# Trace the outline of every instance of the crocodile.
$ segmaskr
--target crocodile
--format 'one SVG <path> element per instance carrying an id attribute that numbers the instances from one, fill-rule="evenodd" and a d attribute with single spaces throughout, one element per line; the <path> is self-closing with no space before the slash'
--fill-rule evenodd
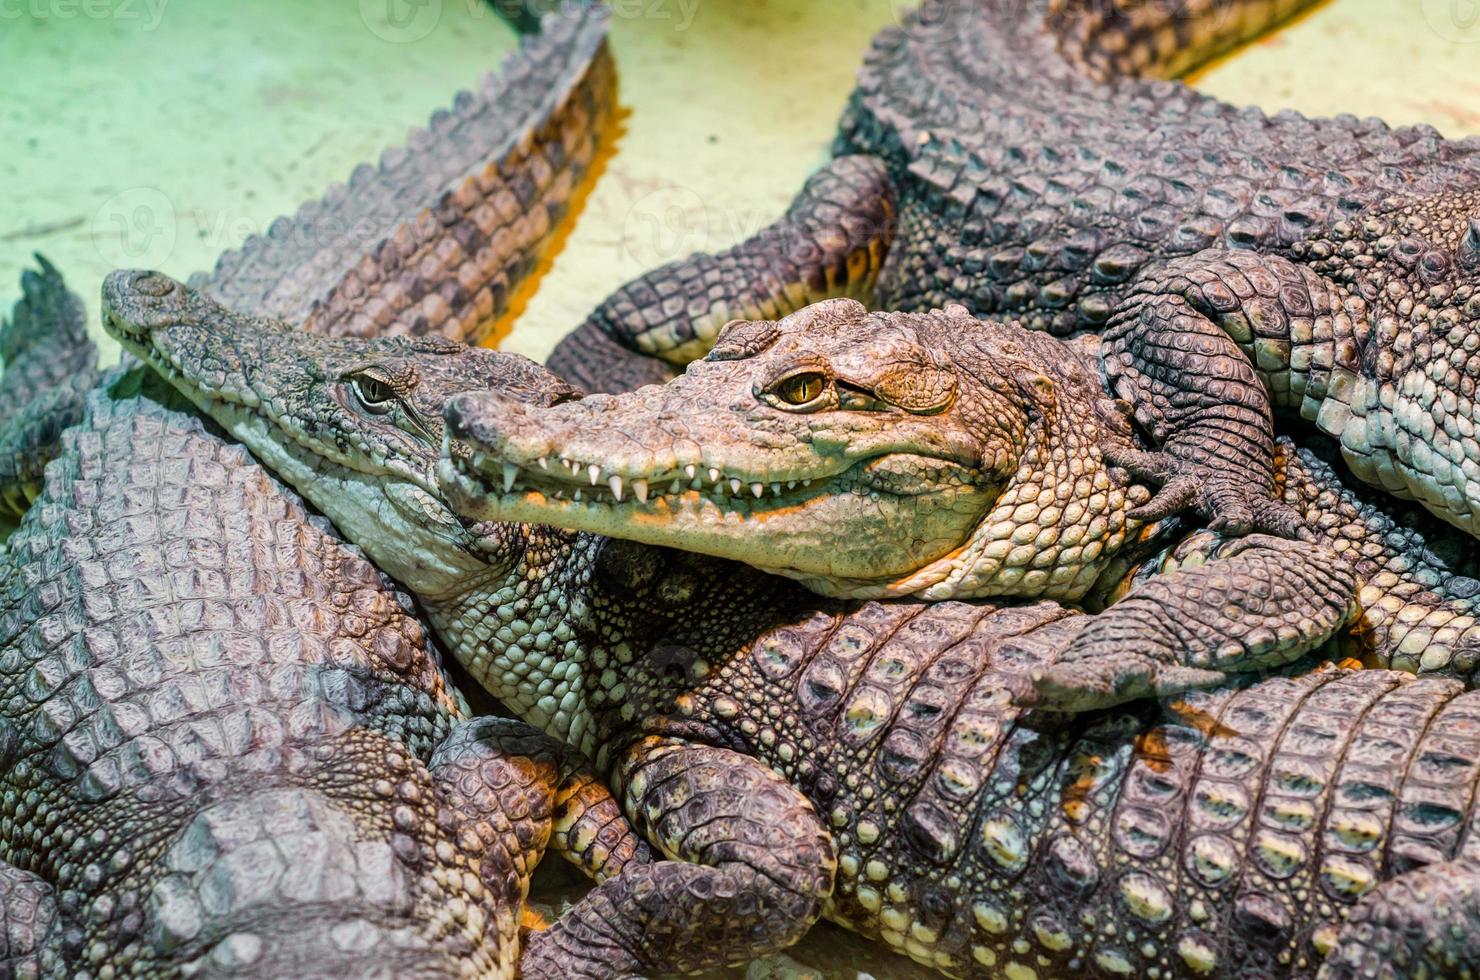
<path id="1" fill-rule="evenodd" d="M 1474 558 L 1456 546 L 1425 575 L 1442 612 L 1416 632 L 1400 629 L 1371 592 L 1356 604 L 1367 612 L 1352 619 L 1345 592 L 1380 573 L 1381 561 L 1351 533 L 1346 515 L 1366 509 L 1318 460 L 1286 450 L 1279 501 L 1315 529 L 1312 543 L 1192 531 L 1180 520 L 1147 524 L 1133 517 L 1139 489 L 1105 459 L 1138 455 L 1120 408 L 1106 397 L 1086 348 L 1014 325 L 978 321 L 961 306 L 928 313 L 869 313 L 855 300 L 835 298 L 776 321 L 737 321 L 722 331 L 708 357 L 668 384 L 543 407 L 486 390 L 448 402 L 449 437 L 470 452 L 448 458 L 440 479 L 455 509 L 479 518 L 539 522 L 735 559 L 841 597 L 1049 598 L 1106 609 L 1044 681 L 1062 706 L 1175 690 L 1175 683 L 1217 682 L 1230 670 L 1260 669 L 1307 652 L 1345 625 L 1380 633 L 1384 659 L 1398 652 L 1471 665 L 1480 654 Z M 1200 559 L 1152 562 L 1168 575 L 1140 577 L 1126 590 L 1126 563 L 1172 547 Z M 1426 514 L 1399 512 L 1384 529 L 1413 527 L 1426 542 L 1446 540 Z M 1162 669 L 1187 665 L 1214 675 Z"/>
<path id="2" fill-rule="evenodd" d="M 0 517 L 19 519 L 40 489 L 45 465 L 54 454 L 62 432 L 81 419 L 84 395 L 98 381 L 97 348 L 86 333 L 84 308 L 79 297 L 67 289 L 60 273 L 43 256 L 35 255 L 39 270 L 22 273 L 22 295 L 8 321 L 0 322 L 0 359 L 4 364 L 3 383 L 0 387 Z"/>
<path id="3" fill-rule="evenodd" d="M 192 285 L 237 308 L 292 318 L 308 330 L 333 336 L 438 335 L 477 343 L 490 337 L 513 310 L 539 263 L 558 242 L 560 226 L 613 137 L 617 102 L 615 68 L 606 43 L 607 10 L 577 7 L 551 15 L 498 70 L 490 72 L 374 163 L 362 163 L 348 178 L 220 256 L 213 270 L 190 276 Z M 23 295 L 9 324 L 0 326 L 0 356 L 6 364 L 5 400 L 0 402 L 0 516 L 18 517 L 28 503 L 63 430 L 80 418 L 83 398 L 98 376 L 95 350 L 86 337 L 81 303 L 63 288 L 57 271 L 38 256 L 42 271 L 23 278 Z M 30 344 L 30 324 L 53 324 L 43 344 Z"/>
<path id="4" fill-rule="evenodd" d="M 1396 720 L 1340 693 L 1389 677 L 1397 712 L 1411 689 L 1459 700 L 1475 658 L 1441 665 L 1399 649 L 1408 630 L 1474 629 L 1460 573 L 1480 575 L 1473 554 L 1408 526 L 1402 505 L 1348 486 L 1303 451 L 1285 476 L 1287 499 L 1303 504 L 1337 549 L 1364 555 L 1364 628 L 1349 630 L 1343 650 L 1444 677 L 1334 672 L 1171 701 L 1209 706 L 1209 724 L 1196 710 L 1168 725 L 1153 701 L 1099 713 L 1045 711 L 1039 683 L 1095 619 L 1043 600 L 1024 609 L 979 602 L 821 598 L 791 581 L 722 559 L 541 525 L 486 521 L 456 513 L 437 471 L 449 438 L 442 419 L 458 390 L 511 391 L 534 411 L 558 411 L 574 394 L 551 375 L 537 392 L 529 363 L 485 350 L 413 351 L 404 337 L 377 341 L 309 337 L 288 323 L 233 313 L 154 273 L 114 274 L 104 293 L 109 331 L 306 496 L 415 596 L 444 645 L 510 712 L 581 751 L 617 793 L 631 822 L 662 858 L 601 883 L 526 947 L 524 976 L 612 976 L 700 970 L 788 945 L 824 916 L 950 975 L 1009 975 L 1158 966 L 1164 975 L 1264 964 L 1271 975 L 1312 973 L 1364 886 L 1319 897 L 1262 879 L 1251 899 L 1231 888 L 1188 898 L 1168 826 L 1180 799 L 1224 818 L 1196 848 L 1225 876 L 1288 843 L 1251 836 L 1253 785 L 1292 766 L 1275 752 L 1329 747 L 1283 713 L 1306 692 L 1334 684 L 1307 717 L 1353 734 L 1366 722 L 1413 745 L 1425 728 L 1413 713 Z M 1062 836 L 1086 897 L 1112 903 L 1125 873 L 1139 869 L 1179 896 L 1174 920 L 1149 915 L 1150 928 L 1109 907 L 1088 931 L 1067 890 L 1036 898 L 1021 890 L 1062 882 L 1063 869 L 1036 859 Z M 1156 792 L 1150 773 L 1099 782 L 1099 749 L 1113 766 L 1163 766 L 1168 751 L 1202 735 L 1239 740 L 1207 743 L 1208 777 L 1245 782 L 1134 800 L 1113 820 L 1096 810 L 1120 792 Z M 1387 879 L 1404 868 L 1372 865 L 1417 818 L 1392 816 L 1375 794 L 1371 814 L 1331 810 L 1331 828 L 1376 818 L 1376 833 L 1330 867 Z M 1389 786 L 1401 779 L 1406 752 L 1361 744 L 1350 764 L 1375 765 Z M 1154 564 L 1196 564 L 1187 543 L 1125 566 L 1129 577 Z M 475 450 L 452 437 L 445 454 L 476 480 Z M 1117 748 L 1073 741 L 1103 722 L 1120 732 Z M 1314 776 L 1288 784 L 1326 808 Z M 1056 822 L 1061 811 L 1094 818 L 1080 833 Z M 1057 910 L 1067 933 L 1044 929 L 1037 913 Z M 1080 746 L 1057 756 L 1043 732 Z M 1015 682 L 991 671 L 1010 660 Z"/>
<path id="5" fill-rule="evenodd" d="M 598 860 L 614 836 L 589 833 L 621 817 L 614 801 L 562 745 L 506 718 L 463 721 L 467 713 L 409 599 L 304 504 L 151 373 L 137 368 L 85 397 L 83 419 L 66 433 L 39 495 L 0 561 L 0 752 L 4 805 L 0 818 L 0 974 L 24 977 L 105 977 L 118 975 L 403 976 L 516 976 L 523 897 L 546 842 L 582 841 L 570 854 L 610 874 L 647 851 L 630 836 L 616 836 L 610 863 Z"/>
<path id="6" fill-rule="evenodd" d="M 875 39 L 833 141 L 833 160 L 809 180 L 781 220 L 727 251 L 694 255 L 639 277 L 605 299 L 550 357 L 549 366 L 586 390 L 619 392 L 666 378 L 705 351 L 730 319 L 775 319 L 825 297 L 852 296 L 880 310 L 921 311 L 959 302 L 979 317 L 1009 319 L 1059 335 L 1091 330 L 1109 338 L 1103 367 L 1163 454 L 1136 461 L 1161 492 L 1138 510 L 1148 519 L 1192 507 L 1222 530 L 1299 535 L 1299 523 L 1274 500 L 1273 409 L 1338 436 L 1352 471 L 1474 533 L 1480 530 L 1480 454 L 1475 435 L 1477 271 L 1480 259 L 1480 138 L 1447 141 L 1428 125 L 1397 128 L 1347 115 L 1322 120 L 1228 105 L 1171 80 L 1310 5 L 1302 0 L 1190 0 L 1129 4 L 1050 0 L 927 0 Z"/>
<path id="7" fill-rule="evenodd" d="M 472 720 L 411 600 L 292 492 L 145 368 L 97 373 L 76 300 L 44 259 L 4 335 L 6 434 L 27 434 L 52 464 L 6 471 L 5 501 L 25 515 L 0 558 L 0 783 L 0 974 L 7 976 L 226 975 L 516 976 L 528 877 L 548 842 L 599 880 L 649 851 L 629 830 L 612 798 L 566 746 L 508 719 Z M 394 312 L 367 323 L 334 318 L 332 301 L 309 304 L 314 330 L 403 332 L 435 347 L 442 335 L 478 334 L 465 304 L 497 310 L 550 238 L 548 225 L 566 205 L 572 180 L 588 168 L 613 100 L 602 15 L 591 13 L 555 21 L 505 67 L 519 92 L 491 78 L 384 159 L 226 258 L 208 287 L 270 308 L 295 289 L 304 298 L 335 282 Z M 420 270 L 452 269 L 469 294 L 441 304 L 415 296 Z"/>

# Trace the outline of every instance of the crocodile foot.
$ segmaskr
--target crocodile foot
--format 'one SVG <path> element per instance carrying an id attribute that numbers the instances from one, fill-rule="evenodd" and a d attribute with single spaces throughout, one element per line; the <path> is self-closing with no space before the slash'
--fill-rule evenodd
<path id="1" fill-rule="evenodd" d="M 1166 696 L 1221 683 L 1230 674 L 1277 668 L 1294 661 L 1330 638 L 1355 614 L 1357 582 L 1346 560 L 1329 548 L 1263 535 L 1253 535 L 1225 542 L 1212 560 L 1150 579 L 1102 613 L 1090 619 L 1052 664 L 1036 674 L 1033 705 L 1063 711 L 1095 710 L 1139 697 Z"/>
<path id="2" fill-rule="evenodd" d="M 1126 470 L 1135 479 L 1156 485 L 1160 488 L 1148 503 L 1129 512 L 1130 517 L 1148 522 L 1154 522 L 1189 509 L 1205 518 L 1212 530 L 1234 536 L 1261 533 L 1308 542 L 1317 540 L 1315 534 L 1296 510 L 1272 498 L 1240 478 L 1237 472 L 1181 459 L 1165 452 L 1148 452 L 1123 446 L 1107 446 L 1104 454 L 1108 463 Z"/>

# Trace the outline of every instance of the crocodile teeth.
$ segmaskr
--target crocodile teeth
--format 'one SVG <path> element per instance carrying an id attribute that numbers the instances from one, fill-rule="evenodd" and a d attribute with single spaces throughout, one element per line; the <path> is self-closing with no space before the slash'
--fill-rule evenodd
<path id="1" fill-rule="evenodd" d="M 794 480 L 790 480 L 786 482 L 786 489 L 791 490 L 795 488 L 798 482 Z"/>
<path id="2" fill-rule="evenodd" d="M 731 492 L 735 495 L 740 495 L 742 491 L 742 482 L 737 478 L 731 478 L 730 483 Z"/>
<path id="3" fill-rule="evenodd" d="M 576 489 L 573 494 L 572 499 L 576 502 L 581 502 L 583 499 L 583 495 L 581 489 Z"/>
<path id="4" fill-rule="evenodd" d="M 708 471 L 708 476 L 710 481 L 717 484 L 720 482 L 721 474 L 717 468 L 710 468 Z"/>
<path id="5" fill-rule="evenodd" d="M 695 479 L 697 472 L 697 468 L 694 464 L 690 464 L 684 467 L 684 474 L 691 480 Z"/>
<path id="6" fill-rule="evenodd" d="M 782 493 L 782 488 L 780 482 L 774 482 L 770 484 L 770 488 L 774 496 L 780 497 Z"/>
<path id="7" fill-rule="evenodd" d="M 595 486 L 598 484 L 601 472 L 601 468 L 596 464 L 589 464 L 588 473 L 591 485 Z"/>
<path id="8" fill-rule="evenodd" d="M 560 461 L 562 466 L 569 468 L 573 475 L 578 472 L 578 464 L 567 458 L 561 457 Z"/>
<path id="9" fill-rule="evenodd" d="M 519 473 L 519 468 L 516 464 L 506 461 L 503 465 L 503 486 L 505 494 L 511 492 Z"/>
<path id="10" fill-rule="evenodd" d="M 755 482 L 750 485 L 750 490 L 755 498 L 760 498 L 764 492 L 764 487 L 762 483 L 758 482 Z"/>
<path id="11" fill-rule="evenodd" d="M 609 487 L 617 502 L 621 502 L 623 498 L 623 482 L 621 477 L 617 475 L 611 475 L 609 482 Z"/>
<path id="12" fill-rule="evenodd" d="M 675 478 L 669 488 L 668 493 L 671 495 L 675 495 L 681 492 L 682 487 L 680 479 Z"/>
<path id="13" fill-rule="evenodd" d="M 543 470 L 549 471 L 548 463 L 546 457 L 542 456 L 537 459 L 537 465 Z"/>
<path id="14" fill-rule="evenodd" d="M 648 498 L 648 482 L 644 479 L 635 479 L 632 484 L 632 489 L 637 500 L 641 503 L 646 503 Z M 618 479 L 613 476 L 614 483 Z"/>

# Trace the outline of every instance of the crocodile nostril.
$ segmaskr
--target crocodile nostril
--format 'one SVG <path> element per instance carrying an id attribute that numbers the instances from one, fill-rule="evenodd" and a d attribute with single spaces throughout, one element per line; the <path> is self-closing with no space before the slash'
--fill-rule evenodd
<path id="1" fill-rule="evenodd" d="M 154 297 L 161 297 L 170 293 L 174 287 L 174 283 L 167 277 L 151 272 L 144 272 L 136 275 L 131 282 L 131 286 L 140 293 Z"/>

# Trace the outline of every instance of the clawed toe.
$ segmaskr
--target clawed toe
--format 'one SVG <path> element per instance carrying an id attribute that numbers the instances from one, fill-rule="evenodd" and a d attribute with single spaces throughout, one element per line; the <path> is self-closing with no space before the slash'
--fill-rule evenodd
<path id="1" fill-rule="evenodd" d="M 1210 529 L 1232 536 L 1264 533 L 1290 539 L 1314 541 L 1316 536 L 1296 510 L 1260 492 L 1260 488 L 1238 481 L 1235 476 L 1206 465 L 1185 461 L 1166 453 L 1147 452 L 1125 447 L 1105 449 L 1105 458 L 1111 465 L 1125 469 L 1132 478 L 1159 487 L 1152 499 L 1127 514 L 1133 519 L 1150 523 L 1190 510 L 1207 520 Z"/>
<path id="2" fill-rule="evenodd" d="M 1070 712 L 1084 712 L 1110 707 L 1140 698 L 1172 696 L 1190 690 L 1215 686 L 1227 679 L 1223 672 L 1159 663 L 1141 654 L 1126 652 L 1113 656 L 1107 655 L 1053 664 L 1037 677 L 1031 706 L 1047 710 Z"/>

